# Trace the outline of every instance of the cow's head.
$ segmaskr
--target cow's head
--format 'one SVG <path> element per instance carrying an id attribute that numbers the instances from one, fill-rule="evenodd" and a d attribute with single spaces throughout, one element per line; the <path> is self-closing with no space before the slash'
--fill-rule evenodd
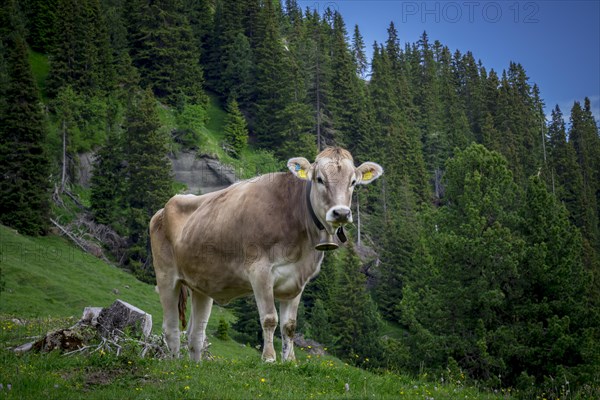
<path id="1" fill-rule="evenodd" d="M 384 174 L 381 166 L 372 162 L 365 162 L 358 167 L 354 166 L 352 155 L 346 150 L 339 148 L 327 148 L 320 153 L 313 164 L 303 157 L 289 159 L 287 166 L 294 175 L 300 179 L 310 181 L 312 185 L 310 197 L 313 210 L 329 234 L 333 235 L 337 228 L 346 224 L 352 222 L 351 203 L 354 187 L 358 184 L 368 184 Z"/>

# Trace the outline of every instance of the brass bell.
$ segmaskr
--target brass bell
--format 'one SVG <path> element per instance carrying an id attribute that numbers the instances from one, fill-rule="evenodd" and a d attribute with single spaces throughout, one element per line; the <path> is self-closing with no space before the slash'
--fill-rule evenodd
<path id="1" fill-rule="evenodd" d="M 335 241 L 332 235 L 328 234 L 326 230 L 324 230 L 320 232 L 320 235 L 319 242 L 315 247 L 315 249 L 321 251 L 329 251 L 337 249 L 339 247 L 337 243 Z"/>

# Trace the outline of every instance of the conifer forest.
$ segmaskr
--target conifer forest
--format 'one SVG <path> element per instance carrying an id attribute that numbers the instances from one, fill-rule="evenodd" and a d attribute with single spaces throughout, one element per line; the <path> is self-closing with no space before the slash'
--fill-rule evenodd
<path id="1" fill-rule="evenodd" d="M 327 145 L 350 149 L 357 163 L 374 160 L 386 170 L 382 179 L 355 192 L 353 206 L 359 218 L 349 232 L 351 245 L 327 254 L 319 276 L 306 287 L 300 313 L 299 332 L 323 344 L 344 361 L 377 371 L 442 371 L 489 388 L 514 387 L 527 399 L 561 385 L 573 392 L 600 385 L 600 135 L 588 97 L 575 102 L 570 109 L 553 108 L 549 119 L 544 112 L 543 90 L 530 80 L 523 65 L 513 61 L 501 72 L 489 68 L 467 49 L 452 49 L 423 33 L 415 43 L 400 42 L 402 33 L 390 22 L 385 43 L 365 43 L 358 26 L 347 26 L 338 11 L 302 9 L 295 0 L 3 0 L 0 12 L 0 223 L 27 235 L 49 235 L 55 223 L 85 213 L 90 223 L 112 231 L 120 244 L 109 258 L 147 283 L 154 280 L 147 233 L 150 217 L 182 188 L 174 179 L 168 155 L 183 151 L 211 154 L 247 174 L 284 171 L 287 158 L 302 156 L 311 160 Z M 236 302 L 236 329 L 258 344 L 260 331 L 253 298 Z M 95 154 L 89 186 L 76 185 L 80 153 Z M 214 127 L 219 127 L 218 144 L 210 148 Z M 367 59 L 365 46 L 372 46 L 372 57 Z"/>

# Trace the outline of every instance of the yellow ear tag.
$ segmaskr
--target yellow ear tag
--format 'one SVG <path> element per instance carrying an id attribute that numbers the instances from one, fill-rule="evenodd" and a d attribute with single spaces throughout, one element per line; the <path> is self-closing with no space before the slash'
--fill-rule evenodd
<path id="1" fill-rule="evenodd" d="M 373 178 L 373 173 L 372 171 L 368 171 L 362 174 L 364 175 L 362 177 L 364 181 L 369 180 Z"/>
<path id="2" fill-rule="evenodd" d="M 306 170 L 302 169 L 299 169 L 297 172 L 298 176 L 303 179 L 306 179 L 307 177 L 307 175 Z"/>

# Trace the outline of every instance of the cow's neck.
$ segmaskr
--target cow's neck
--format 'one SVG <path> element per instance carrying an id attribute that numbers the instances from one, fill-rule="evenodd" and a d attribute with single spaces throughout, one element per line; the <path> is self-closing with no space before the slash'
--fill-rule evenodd
<path id="1" fill-rule="evenodd" d="M 324 231 L 325 229 L 324 225 L 321 222 L 316 215 L 313 207 L 312 206 L 311 198 L 312 181 L 308 179 L 306 186 L 306 202 L 308 211 L 311 218 L 314 224 L 315 224 L 319 231 Z"/>

